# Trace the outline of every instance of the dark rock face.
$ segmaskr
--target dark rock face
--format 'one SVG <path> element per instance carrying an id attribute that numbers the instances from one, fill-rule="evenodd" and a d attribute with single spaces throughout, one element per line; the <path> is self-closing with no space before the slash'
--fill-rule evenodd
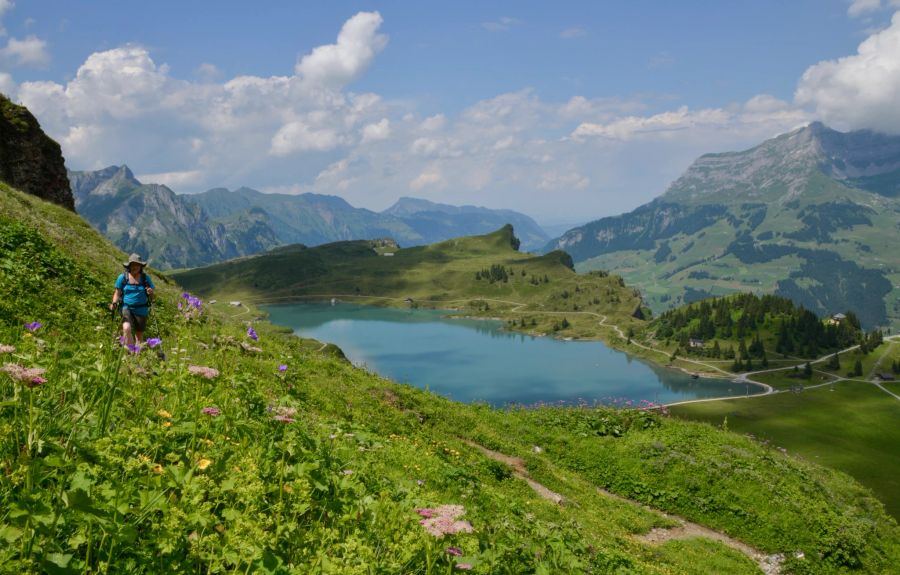
<path id="1" fill-rule="evenodd" d="M 15 188 L 75 211 L 75 206 L 60 146 L 43 132 L 34 116 L 24 107 L 16 105 L 4 96 L 0 94 L 0 179 Z"/>

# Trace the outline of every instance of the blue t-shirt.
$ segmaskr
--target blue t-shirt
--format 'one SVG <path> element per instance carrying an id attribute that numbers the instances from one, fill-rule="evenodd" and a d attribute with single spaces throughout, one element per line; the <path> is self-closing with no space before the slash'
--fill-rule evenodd
<path id="1" fill-rule="evenodd" d="M 150 277 L 144 274 L 141 282 L 137 284 L 129 284 L 126 278 L 127 274 L 123 273 L 116 279 L 115 288 L 123 290 L 123 304 L 136 315 L 147 316 L 149 312 L 149 303 L 145 288 L 144 282 L 146 282 L 146 287 L 156 289 Z"/>

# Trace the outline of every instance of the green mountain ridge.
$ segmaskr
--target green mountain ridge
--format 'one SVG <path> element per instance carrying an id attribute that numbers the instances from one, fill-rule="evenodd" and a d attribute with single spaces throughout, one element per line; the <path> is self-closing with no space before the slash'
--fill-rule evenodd
<path id="1" fill-rule="evenodd" d="M 126 252 L 137 251 L 148 256 L 163 269 L 194 267 L 261 252 L 277 246 L 299 243 L 314 245 L 343 240 L 390 237 L 404 245 L 420 245 L 455 237 L 490 231 L 510 222 L 521 229 L 526 247 L 538 248 L 549 239 L 536 223 L 525 215 L 506 210 L 492 210 L 468 206 L 459 208 L 416 199 L 411 205 L 405 198 L 382 213 L 354 207 L 340 197 L 309 193 L 295 195 L 262 193 L 247 187 L 232 191 L 218 187 L 200 194 L 178 195 L 165 186 L 141 184 L 126 166 L 112 167 L 92 172 L 69 172 L 76 209 Z"/>
<path id="2" fill-rule="evenodd" d="M 900 325 L 900 255 L 893 246 L 900 245 L 900 138 L 868 132 L 839 133 L 817 123 L 773 139 L 747 151 L 705 155 L 697 160 L 662 196 L 627 214 L 601 219 L 571 230 L 544 248 L 565 250 L 572 255 L 579 270 L 608 269 L 623 276 L 628 283 L 637 287 L 655 312 L 713 295 L 749 291 L 787 296 L 822 316 L 853 308 L 865 327 Z"/>

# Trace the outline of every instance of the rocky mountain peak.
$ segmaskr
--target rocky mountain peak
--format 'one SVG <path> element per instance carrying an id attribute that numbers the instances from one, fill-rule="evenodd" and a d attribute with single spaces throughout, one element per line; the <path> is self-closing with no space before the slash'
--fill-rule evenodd
<path id="1" fill-rule="evenodd" d="M 717 201 L 788 201 L 803 193 L 809 174 L 819 172 L 849 185 L 889 196 L 895 196 L 900 191 L 885 184 L 883 176 L 900 173 L 900 137 L 864 130 L 843 133 L 832 129 L 819 122 L 813 122 L 807 126 L 768 140 L 750 150 L 705 155 L 696 160 L 682 176 L 672 184 L 663 197 L 668 200 L 687 201 L 716 197 Z"/>
<path id="2" fill-rule="evenodd" d="M 17 105 L 0 93 L 0 180 L 22 191 L 63 206 L 74 211 L 75 204 L 67 176 L 64 161 L 59 144 L 46 135 L 35 118 L 25 107 Z"/>

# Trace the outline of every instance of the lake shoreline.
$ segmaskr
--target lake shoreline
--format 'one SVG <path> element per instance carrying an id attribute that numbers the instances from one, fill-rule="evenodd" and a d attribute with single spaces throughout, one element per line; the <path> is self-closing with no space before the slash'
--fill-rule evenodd
<path id="1" fill-rule="evenodd" d="M 286 311 L 286 317 L 273 317 L 271 308 L 266 310 L 271 321 L 294 329 L 297 336 L 332 342 L 345 351 L 354 364 L 361 362 L 394 381 L 427 386 L 455 400 L 484 400 L 496 406 L 560 403 L 577 406 L 582 397 L 597 403 L 607 404 L 623 397 L 637 404 L 640 399 L 662 404 L 677 401 L 722 397 L 742 397 L 743 393 L 735 391 L 732 378 L 694 377 L 693 373 L 675 366 L 666 366 L 606 342 L 602 337 L 568 337 L 524 331 L 499 323 L 506 319 L 498 313 L 473 315 L 458 307 L 450 307 L 450 302 L 429 302 L 428 306 L 397 305 L 397 298 L 318 296 L 299 298 L 292 302 L 279 302 L 272 307 L 313 306 L 316 311 Z M 512 338 L 517 344 L 534 345 L 528 342 L 571 342 L 596 343 L 602 347 L 551 347 L 539 343 L 523 357 L 520 348 L 498 352 L 494 343 L 476 342 L 474 356 L 445 360 L 440 348 L 423 351 L 414 335 L 410 340 L 410 330 L 392 332 L 393 327 L 382 325 L 380 336 L 373 341 L 361 339 L 368 336 L 350 334 L 374 328 L 366 326 L 367 320 L 397 322 L 390 317 L 400 317 L 404 324 L 471 322 L 468 328 L 484 333 L 477 325 L 482 322 L 495 324 L 487 326 L 493 340 L 504 334 L 497 344 Z M 449 361 L 453 372 L 457 369 L 454 363 L 472 362 L 472 369 L 481 370 L 461 380 L 446 378 L 444 392 L 436 388 L 432 366 Z M 399 355 L 408 356 L 402 368 L 383 366 L 383 359 Z M 338 303 L 360 308 L 349 312 L 329 313 L 331 297 Z M 320 330 L 332 321 L 341 323 L 340 333 L 328 338 Z M 508 391 L 510 377 L 516 377 L 526 384 L 522 393 Z M 434 321 L 411 318 L 404 311 L 433 313 Z M 474 383 L 484 378 L 485 368 L 494 387 L 488 389 Z M 401 315 L 360 312 L 359 310 L 397 310 Z M 456 353 L 470 342 L 455 341 L 449 347 Z M 391 347 L 391 341 L 407 341 L 399 349 Z M 417 352 L 431 356 L 426 363 L 422 364 Z M 754 396 L 765 391 L 754 386 Z M 610 357 L 600 350 L 614 352 Z M 520 364 L 524 362 L 531 366 L 525 369 Z M 645 367 L 631 366 L 633 361 Z"/>

